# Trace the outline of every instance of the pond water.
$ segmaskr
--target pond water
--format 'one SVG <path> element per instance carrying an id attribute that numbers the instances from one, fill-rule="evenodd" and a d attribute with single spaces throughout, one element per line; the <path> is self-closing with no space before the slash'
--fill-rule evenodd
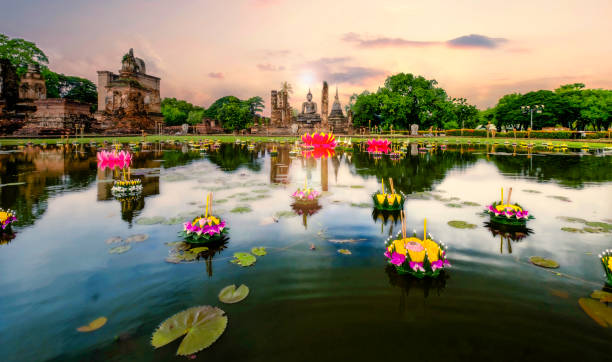
<path id="1" fill-rule="evenodd" d="M 18 220 L 13 235 L 4 235 L 0 249 L 0 361 L 159 361 L 176 359 L 178 341 L 156 350 L 149 345 L 152 333 L 163 320 L 180 311 L 196 305 L 218 305 L 229 316 L 226 332 L 210 347 L 197 354 L 197 360 L 216 361 L 244 360 L 365 361 L 392 359 L 445 360 L 467 359 L 516 360 L 607 360 L 612 352 L 612 328 L 602 328 L 586 315 L 578 305 L 578 299 L 604 287 L 605 277 L 596 255 L 612 245 L 612 234 L 599 229 L 584 232 L 585 224 L 564 220 L 564 216 L 612 224 L 612 156 L 602 153 L 539 151 L 492 145 L 454 145 L 445 150 L 419 152 L 414 147 L 402 160 L 376 159 L 359 149 L 320 159 L 291 157 L 288 145 L 278 145 L 279 156 L 271 157 L 272 144 L 258 144 L 253 151 L 244 146 L 224 143 L 218 151 L 201 152 L 184 145 L 152 145 L 134 153 L 132 176 L 143 180 L 143 198 L 121 202 L 111 196 L 113 173 L 97 169 L 95 146 L 4 148 L 0 155 L 0 207 L 16 210 Z M 401 227 L 396 221 L 373 213 L 371 194 L 380 189 L 381 178 L 390 178 L 408 197 L 405 208 L 408 229 L 423 233 L 423 218 L 428 218 L 427 231 L 449 246 L 448 258 L 453 265 L 441 278 L 420 280 L 396 275 L 383 258 L 384 240 Z M 166 262 L 184 222 L 202 211 L 208 191 L 214 191 L 214 212 L 228 221 L 229 241 L 194 262 L 177 264 Z M 528 222 L 529 230 L 516 234 L 491 226 L 481 212 L 484 206 L 498 199 L 501 187 L 513 187 L 512 197 L 537 218 Z M 305 183 L 324 193 L 317 208 L 306 212 L 293 208 L 290 194 Z M 229 284 L 246 284 L 251 292 L 247 299 L 237 304 L 222 304 L 216 295 Z M 230 263 L 234 252 L 246 252 L 263 245 L 269 252 L 249 268 Z M 537 255 L 557 260 L 561 268 L 552 271 L 531 265 L 527 259 Z M 109 321 L 95 332 L 81 333 L 75 330 L 102 315 Z M 109 243 L 113 237 L 127 238 L 140 233 L 148 236 L 143 242 Z M 454 219 L 477 225 L 474 229 L 456 229 L 447 224 Z M 109 252 L 122 244 L 131 248 L 119 255 Z M 350 255 L 340 254 L 338 249 L 349 249 Z"/>

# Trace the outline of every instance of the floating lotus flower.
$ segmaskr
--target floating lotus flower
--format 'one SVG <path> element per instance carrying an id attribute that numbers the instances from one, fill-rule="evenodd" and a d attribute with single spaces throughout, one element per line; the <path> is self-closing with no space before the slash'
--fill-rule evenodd
<path id="1" fill-rule="evenodd" d="M 127 151 L 123 151 L 117 152 L 117 150 L 111 152 L 103 150 L 97 153 L 98 167 L 102 169 L 108 168 L 110 169 L 114 169 L 117 167 L 123 169 L 129 167 L 131 163 L 132 159 L 132 155 Z"/>
<path id="2" fill-rule="evenodd" d="M 600 259 L 606 275 L 607 279 L 607 283 L 611 286 L 612 286 L 612 250 L 608 249 L 598 256 Z"/>
<path id="3" fill-rule="evenodd" d="M 15 212 L 9 209 L 5 210 L 1 208 L 0 209 L 0 223 L 2 230 L 1 232 L 6 231 L 8 231 L 7 232 L 11 230 L 11 224 L 17 220 L 16 215 L 15 217 Z"/>
<path id="4" fill-rule="evenodd" d="M 205 213 L 195 218 L 191 221 L 183 223 L 184 229 L 178 234 L 185 239 L 185 242 L 194 244 L 215 241 L 224 236 L 229 230 L 226 226 L 226 222 L 217 217 L 212 215 L 212 193 L 207 194 L 207 201 Z"/>
<path id="5" fill-rule="evenodd" d="M 389 243 L 384 254 L 390 264 L 394 266 L 396 270 L 399 274 L 410 274 L 418 278 L 429 277 L 437 277 L 446 267 L 450 267 L 450 263 L 446 258 L 446 247 L 444 243 L 437 243 L 433 240 L 426 237 L 426 219 L 425 222 L 424 238 L 422 240 L 416 237 L 416 233 L 411 237 L 406 237 L 406 226 L 402 210 L 402 229 L 398 234 L 400 238 L 390 242 L 390 237 L 385 244 Z"/>
<path id="6" fill-rule="evenodd" d="M 390 141 L 386 139 L 383 140 L 379 139 L 372 139 L 367 141 L 367 143 L 368 147 L 367 152 L 377 154 L 385 154 L 390 152 L 390 149 L 391 141 Z"/>
<path id="7" fill-rule="evenodd" d="M 484 211 L 485 213 L 490 215 L 490 222 L 514 226 L 524 226 L 527 221 L 534 218 L 528 211 L 523 209 L 520 205 L 510 203 L 512 188 L 509 190 L 507 202 L 504 204 L 503 191 L 502 187 L 501 194 L 501 201 L 495 202 L 487 207 Z"/>
<path id="8" fill-rule="evenodd" d="M 405 198 L 402 195 L 395 192 L 392 179 L 389 179 L 391 190 L 389 194 L 385 193 L 384 181 L 383 179 L 382 186 L 382 193 L 377 193 L 372 195 L 374 203 L 374 207 L 379 210 L 393 211 L 402 210 L 404 205 Z"/>
<path id="9" fill-rule="evenodd" d="M 334 149 L 337 144 L 334 136 L 331 132 L 326 134 L 322 132 L 317 134 L 316 132 L 311 135 L 307 133 L 301 137 L 303 143 L 306 148 L 315 148 Z"/>

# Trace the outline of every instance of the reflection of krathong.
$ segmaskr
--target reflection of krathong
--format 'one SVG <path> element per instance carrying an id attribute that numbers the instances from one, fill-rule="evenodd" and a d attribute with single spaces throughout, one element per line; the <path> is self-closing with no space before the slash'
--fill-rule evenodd
<path id="1" fill-rule="evenodd" d="M 506 203 L 504 203 L 503 187 L 501 190 L 501 201 L 495 202 L 487 207 L 484 212 L 490 215 L 491 222 L 514 226 L 524 226 L 527 221 L 534 218 L 528 211 L 523 209 L 520 205 L 510 203 L 512 188 L 509 189 L 508 197 Z"/>
<path id="2" fill-rule="evenodd" d="M 11 224 L 17 221 L 17 218 L 15 212 L 9 209 L 5 210 L 1 208 L 0 209 L 0 223 L 2 230 L 2 232 L 5 232 L 10 233 L 11 229 Z"/>
<path id="3" fill-rule="evenodd" d="M 195 218 L 190 222 L 185 222 L 183 231 L 178 234 L 183 237 L 187 243 L 204 243 L 219 239 L 225 235 L 229 230 L 226 226 L 226 222 L 213 215 L 212 210 L 212 193 L 207 194 L 207 200 L 205 213 Z"/>
<path id="4" fill-rule="evenodd" d="M 113 152 L 103 150 L 97 153 L 98 167 L 102 169 L 108 168 L 112 170 L 116 168 L 124 169 L 130 166 L 132 159 L 132 155 L 126 151 L 122 151 L 118 152 L 117 150 L 111 151 Z"/>
<path id="5" fill-rule="evenodd" d="M 388 222 L 395 224 L 400 220 L 400 211 L 392 211 L 382 210 L 375 208 L 374 208 L 372 212 L 372 219 L 376 222 L 380 220 L 380 222 L 381 220 L 383 225 L 387 225 Z"/>
<path id="6" fill-rule="evenodd" d="M 311 135 L 307 133 L 302 136 L 301 139 L 303 143 L 303 147 L 307 149 L 328 149 L 332 150 L 336 147 L 337 143 L 336 142 L 335 137 L 331 132 L 326 134 L 322 132 L 317 134 L 316 132 Z"/>
<path id="7" fill-rule="evenodd" d="M 611 286 L 612 286 L 612 250 L 608 249 L 598 255 L 600 259 L 606 275 L 607 279 L 607 283 Z"/>
<path id="8" fill-rule="evenodd" d="M 393 211 L 402 210 L 404 205 L 405 198 L 400 194 L 396 193 L 394 189 L 393 181 L 390 177 L 389 181 L 391 190 L 389 194 L 385 193 L 384 178 L 382 181 L 382 193 L 377 193 L 372 195 L 372 200 L 373 198 L 375 208 L 381 210 Z"/>
<path id="9" fill-rule="evenodd" d="M 380 140 L 382 139 L 372 139 L 367 141 L 367 143 L 368 147 L 367 152 L 375 154 L 385 154 L 390 152 L 390 149 L 391 141 L 390 141 L 386 139 Z"/>
<path id="10" fill-rule="evenodd" d="M 331 157 L 335 155 L 335 151 L 334 149 L 322 148 L 313 148 L 315 149 L 306 150 L 302 151 L 302 156 L 307 159 L 309 158 L 313 158 L 317 159 L 327 157 Z"/>
<path id="11" fill-rule="evenodd" d="M 391 236 L 386 242 L 387 247 L 384 254 L 390 264 L 394 265 L 398 274 L 410 274 L 418 278 L 429 277 L 437 277 L 445 268 L 451 266 L 446 257 L 446 245 L 441 242 L 437 243 L 433 240 L 427 238 L 426 229 L 426 219 L 424 222 L 424 239 L 422 240 L 416 237 L 416 231 L 411 238 L 406 237 L 406 228 L 405 219 L 402 210 L 401 214 L 402 224 L 402 231 L 397 234 L 402 236 L 398 239 L 390 242 Z"/>

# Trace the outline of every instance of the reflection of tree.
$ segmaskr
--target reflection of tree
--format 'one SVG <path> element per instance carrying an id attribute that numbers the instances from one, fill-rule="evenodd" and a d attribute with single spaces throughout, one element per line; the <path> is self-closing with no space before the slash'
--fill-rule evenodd
<path id="1" fill-rule="evenodd" d="M 162 165 L 165 168 L 170 168 L 174 167 L 181 166 L 188 164 L 195 160 L 202 158 L 201 154 L 197 151 L 182 152 L 178 150 L 169 150 L 163 151 L 162 155 L 161 155 L 164 161 Z"/>
<path id="2" fill-rule="evenodd" d="M 476 155 L 470 154 L 462 154 L 454 152 L 434 153 L 427 154 L 419 157 L 407 157 L 398 161 L 385 157 L 374 161 L 367 153 L 361 152 L 354 152 L 352 160 L 354 172 L 359 175 L 366 176 L 374 175 L 379 179 L 383 178 L 385 179 L 392 178 L 396 189 L 407 194 L 415 192 L 419 192 L 430 189 L 435 182 L 442 180 L 450 169 L 457 168 L 465 168 L 469 165 L 475 163 L 477 159 Z"/>
<path id="3" fill-rule="evenodd" d="M 582 188 L 584 183 L 593 182 L 605 182 L 612 181 L 612 156 L 607 156 L 597 157 L 591 156 L 583 157 L 577 156 L 557 155 L 535 156 L 529 159 L 521 156 L 511 157 L 504 155 L 491 155 L 490 159 L 502 173 L 533 177 L 539 181 L 548 181 L 553 180 L 564 186 L 576 188 Z"/>
<path id="4" fill-rule="evenodd" d="M 244 166 L 253 171 L 259 171 L 261 168 L 261 163 L 257 156 L 257 152 L 250 152 L 247 148 L 240 145 L 228 144 L 222 144 L 218 150 L 209 152 L 207 158 L 213 163 L 219 166 L 223 171 L 230 172 L 234 171 Z"/>

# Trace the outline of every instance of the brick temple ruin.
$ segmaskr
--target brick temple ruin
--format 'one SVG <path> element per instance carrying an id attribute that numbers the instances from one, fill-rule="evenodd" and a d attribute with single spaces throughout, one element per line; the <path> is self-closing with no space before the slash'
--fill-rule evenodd
<path id="1" fill-rule="evenodd" d="M 271 115 L 270 124 L 266 127 L 259 127 L 258 132 L 263 132 L 269 134 L 301 134 L 306 132 L 323 131 L 327 132 L 331 131 L 336 133 L 349 134 L 353 132 L 351 112 L 345 116 L 338 95 L 338 91 L 337 87 L 334 102 L 332 106 L 331 112 L 329 112 L 329 92 L 327 82 L 323 82 L 321 96 L 321 114 L 318 113 L 317 103 L 312 101 L 312 94 L 310 89 L 306 97 L 306 101 L 303 102 L 299 113 L 290 106 L 288 99 L 288 92 L 285 90 L 271 90 Z"/>

